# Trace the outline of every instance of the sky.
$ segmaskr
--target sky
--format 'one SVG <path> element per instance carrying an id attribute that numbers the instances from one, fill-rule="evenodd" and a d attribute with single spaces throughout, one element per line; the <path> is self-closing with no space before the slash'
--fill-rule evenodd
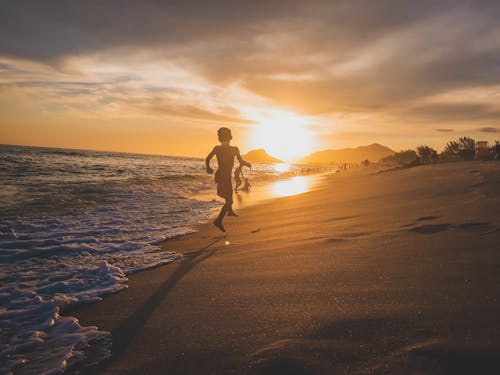
<path id="1" fill-rule="evenodd" d="M 261 146 L 286 159 L 294 159 L 316 150 L 380 143 L 397 150 L 426 144 L 441 150 L 448 140 L 465 135 L 492 142 L 500 137 L 500 3 L 496 1 L 202 1 L 5 1 L 0 2 L 0 143 L 192 156 L 205 156 L 217 142 L 216 131 L 221 125 L 233 129 L 233 142 L 244 152 Z"/>

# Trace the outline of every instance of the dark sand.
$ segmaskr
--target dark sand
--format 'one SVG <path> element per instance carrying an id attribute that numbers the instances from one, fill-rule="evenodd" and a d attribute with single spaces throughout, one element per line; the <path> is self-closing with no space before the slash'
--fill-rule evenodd
<path id="1" fill-rule="evenodd" d="M 500 374 L 500 162 L 471 162 L 443 164 L 377 173 L 373 169 L 327 176 L 314 191 L 242 209 L 239 218 L 228 218 L 225 222 L 228 233 L 226 237 L 209 225 L 203 225 L 198 233 L 164 243 L 164 248 L 185 254 L 182 261 L 131 276 L 128 290 L 106 297 L 104 301 L 71 311 L 86 325 L 95 325 L 113 333 L 113 358 L 89 372 L 116 374 L 279 374 Z"/>

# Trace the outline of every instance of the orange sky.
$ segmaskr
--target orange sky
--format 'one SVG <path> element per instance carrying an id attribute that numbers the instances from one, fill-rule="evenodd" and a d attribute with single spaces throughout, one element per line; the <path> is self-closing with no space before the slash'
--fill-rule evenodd
<path id="1" fill-rule="evenodd" d="M 36 2 L 5 2 L 0 17 L 0 143 L 196 156 L 204 156 L 216 142 L 216 129 L 222 125 L 233 128 L 234 142 L 244 151 L 266 145 L 275 156 L 293 158 L 317 149 L 349 147 L 377 142 L 397 150 L 427 144 L 440 149 L 450 139 L 465 135 L 492 141 L 499 138 L 500 73 L 498 67 L 500 26 L 496 20 L 500 7 L 494 3 L 446 2 L 289 2 L 185 2 L 174 7 L 156 2 L 131 3 L 127 8 L 106 2 L 54 2 L 43 8 Z"/>

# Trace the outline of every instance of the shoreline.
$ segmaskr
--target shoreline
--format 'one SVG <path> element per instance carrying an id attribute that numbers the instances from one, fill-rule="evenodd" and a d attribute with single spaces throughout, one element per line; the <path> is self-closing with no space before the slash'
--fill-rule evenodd
<path id="1" fill-rule="evenodd" d="M 425 373 L 436 373 L 455 368 L 460 358 L 452 353 L 465 351 L 468 365 L 489 369 L 496 366 L 491 356 L 500 353 L 499 326 L 494 317 L 500 313 L 500 301 L 485 297 L 496 295 L 499 278 L 493 270 L 500 262 L 499 245 L 500 223 L 496 217 L 499 202 L 497 184 L 498 164 L 471 163 L 425 166 L 381 174 L 364 170 L 324 178 L 314 191 L 245 207 L 240 217 L 227 220 L 228 234 L 222 235 L 209 223 L 199 224 L 197 232 L 164 242 L 162 249 L 184 253 L 184 259 L 162 267 L 130 275 L 129 289 L 108 296 L 101 302 L 74 308 L 70 311 L 85 325 L 94 325 L 113 334 L 113 358 L 91 370 L 101 373 L 169 372 L 174 373 L 265 373 L 283 370 L 317 373 L 334 373 L 350 368 L 352 373 L 366 373 L 362 370 L 396 372 L 398 368 L 420 368 Z M 450 358 L 426 357 L 423 352 L 435 353 L 450 352 Z M 477 248 L 481 249 L 481 260 L 477 260 Z M 480 361 L 474 353 L 484 353 Z M 461 198 L 464 204 L 456 207 Z"/>
<path id="2" fill-rule="evenodd" d="M 192 231 L 175 236 L 158 243 L 162 251 L 173 252 L 180 255 L 180 259 L 175 259 L 171 262 L 166 264 L 161 264 L 157 266 L 140 270 L 127 275 L 127 280 L 125 288 L 116 292 L 103 295 L 100 300 L 87 303 L 72 305 L 61 309 L 60 314 L 67 317 L 76 317 L 81 325 L 85 327 L 96 327 L 100 331 L 110 331 L 94 324 L 83 324 L 78 316 L 80 311 L 87 307 L 105 302 L 111 296 L 118 295 L 128 290 L 129 286 L 142 274 L 146 274 L 153 271 L 167 267 L 175 267 L 185 260 L 185 257 L 197 257 L 199 252 L 207 250 L 213 245 L 221 243 L 225 246 L 231 245 L 226 240 L 228 232 L 224 233 L 215 228 L 213 224 L 213 220 L 217 215 L 221 207 L 213 208 L 213 212 L 207 219 L 190 226 Z M 322 181 L 335 173 L 332 172 L 325 172 L 305 175 L 298 175 L 287 177 L 283 179 L 264 184 L 256 191 L 234 193 L 235 197 L 238 194 L 247 198 L 242 201 L 235 199 L 235 209 L 244 213 L 248 208 L 269 204 L 281 199 L 313 191 L 319 188 Z M 307 190 L 299 193 L 292 193 L 281 196 L 276 196 L 272 191 L 272 185 L 285 183 L 298 177 L 309 181 L 306 185 Z M 177 243 L 181 243 L 182 249 L 190 246 L 184 242 L 189 241 L 199 235 L 206 239 L 206 232 L 216 232 L 212 239 L 206 246 L 199 250 L 184 252 L 178 252 L 174 249 Z M 92 365 L 88 368 L 79 363 L 68 368 L 67 372 L 71 374 L 92 374 L 95 368 L 106 368 L 109 359 L 106 359 L 96 365 Z M 117 340 L 113 339 L 113 344 L 114 350 L 116 350 L 116 342 L 121 340 L 119 337 Z M 224 220 L 235 221 L 239 216 L 235 218 L 227 217 Z M 120 345 L 118 351 L 122 352 L 122 346 Z M 203 260 L 203 258 L 195 262 L 197 263 Z M 251 199 L 255 195 L 257 199 Z M 115 332 L 112 336 L 116 336 Z"/>
<path id="3" fill-rule="evenodd" d="M 263 184 L 256 189 L 252 188 L 249 192 L 241 191 L 233 193 L 233 208 L 236 210 L 243 210 L 253 206 L 269 203 L 277 199 L 300 194 L 312 191 L 321 183 L 322 179 L 334 174 L 333 172 L 314 173 L 316 174 L 301 175 L 301 174 L 290 176 Z M 217 196 L 215 192 L 215 183 L 214 190 L 210 195 L 213 199 L 214 195 L 221 206 L 213 208 L 212 214 L 206 219 L 194 225 L 193 229 L 201 224 L 212 223 L 212 219 L 217 215 L 223 203 L 222 199 Z M 303 181 L 298 188 L 294 187 L 294 183 L 297 179 Z M 195 198 L 205 197 L 205 193 L 203 196 L 195 196 Z M 171 240 L 167 238 L 164 242 Z M 188 235 L 192 233 L 187 233 L 183 235 Z"/>

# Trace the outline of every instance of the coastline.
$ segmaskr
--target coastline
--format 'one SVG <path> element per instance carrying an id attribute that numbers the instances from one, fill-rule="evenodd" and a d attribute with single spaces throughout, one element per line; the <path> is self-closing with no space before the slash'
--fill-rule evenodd
<path id="1" fill-rule="evenodd" d="M 184 259 L 169 265 L 131 275 L 128 290 L 108 296 L 101 302 L 72 309 L 71 314 L 77 316 L 84 325 L 94 325 L 113 333 L 113 358 L 92 370 L 102 373 L 242 373 L 268 373 L 272 371 L 335 373 L 350 369 L 349 373 L 389 372 L 416 367 L 427 373 L 441 373 L 457 367 L 465 359 L 470 366 L 497 366 L 492 356 L 499 354 L 498 336 L 500 329 L 495 317 L 500 311 L 500 302 L 494 298 L 499 279 L 493 270 L 500 264 L 498 223 L 495 215 L 499 201 L 495 177 L 499 165 L 492 163 L 464 163 L 427 166 L 379 174 L 366 170 L 324 177 L 312 192 L 271 200 L 243 208 L 240 217 L 228 219 L 226 236 L 222 235 L 209 223 L 199 224 L 197 232 L 167 241 L 162 249 L 183 253 Z M 456 199 L 461 199 L 465 202 L 457 207 Z M 472 248 L 480 248 L 481 258 L 477 254 Z"/>

